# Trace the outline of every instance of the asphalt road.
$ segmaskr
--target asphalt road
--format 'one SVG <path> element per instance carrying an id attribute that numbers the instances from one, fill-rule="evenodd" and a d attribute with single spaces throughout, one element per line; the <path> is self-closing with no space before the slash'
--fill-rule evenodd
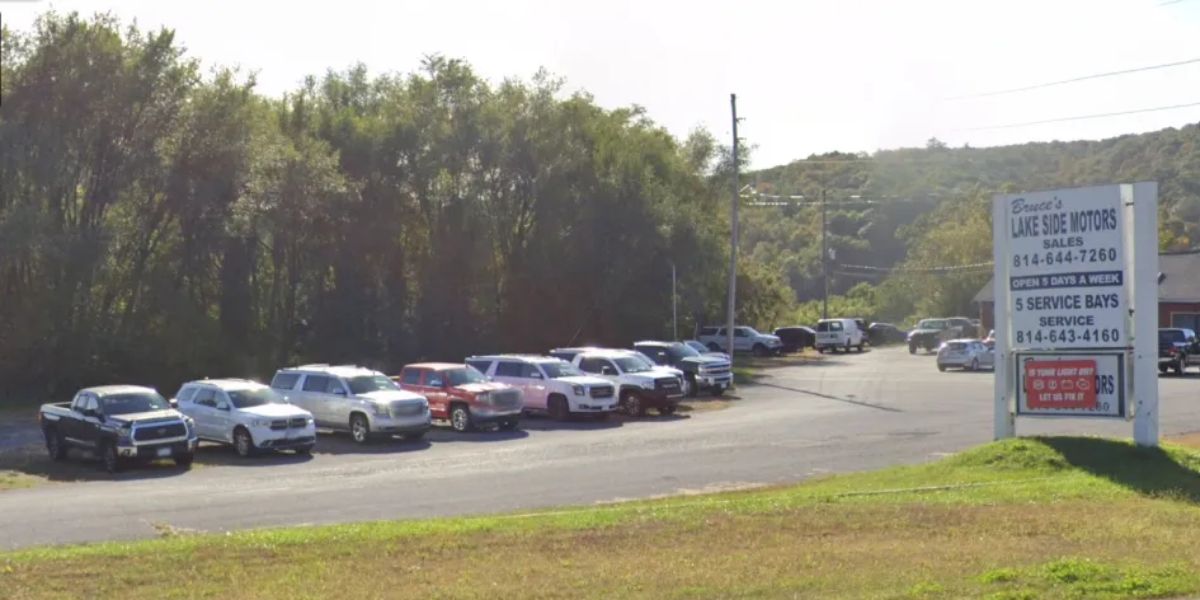
<path id="1" fill-rule="evenodd" d="M 55 465 L 39 454 L 29 468 L 46 470 L 54 481 L 31 489 L 0 492 L 0 548 L 152 537 L 163 527 L 214 532 L 245 528 L 514 511 L 801 480 L 814 475 L 925 461 L 990 440 L 992 430 L 991 373 L 937 372 L 931 355 L 910 356 L 904 348 L 888 348 L 857 354 L 831 356 L 816 364 L 795 364 L 768 369 L 756 385 L 744 385 L 730 407 L 634 421 L 560 423 L 529 418 L 521 431 L 465 434 L 437 430 L 421 443 L 396 442 L 357 447 L 344 436 L 322 436 L 311 459 L 279 454 L 240 460 L 228 448 L 204 444 L 190 472 L 163 463 L 109 477 L 95 463 L 77 460 Z M 1163 434 L 1200 430 L 1200 376 L 1160 378 Z M 1133 425 L 1123 420 L 1019 420 L 1017 433 L 1085 433 L 1130 437 Z M 0 445 L 18 443 L 21 428 L 0 423 Z"/>

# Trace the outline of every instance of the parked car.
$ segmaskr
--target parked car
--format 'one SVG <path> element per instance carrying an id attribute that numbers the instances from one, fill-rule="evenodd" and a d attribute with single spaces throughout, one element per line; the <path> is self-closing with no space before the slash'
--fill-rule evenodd
<path id="1" fill-rule="evenodd" d="M 609 381 L 617 387 L 619 405 L 625 413 L 631 416 L 643 416 L 648 408 L 653 408 L 663 415 L 674 413 L 683 394 L 681 381 L 671 372 L 646 361 L 643 356 L 633 351 L 613 350 L 592 350 L 575 355 L 574 363 L 581 371 L 596 375 Z"/>
<path id="2" fill-rule="evenodd" d="M 289 403 L 277 392 L 264 384 L 243 379 L 207 379 L 184 383 L 175 397 L 180 411 L 194 420 L 199 439 L 232 445 L 239 456 L 247 457 L 259 451 L 291 450 L 298 454 L 310 454 L 316 443 L 315 421 L 311 412 Z"/>
<path id="3" fill-rule="evenodd" d="M 939 348 L 937 356 L 937 366 L 940 371 L 944 371 L 948 368 L 957 368 L 974 371 L 984 368 L 994 368 L 994 351 L 990 349 L 979 339 L 955 339 L 943 343 Z"/>
<path id="4" fill-rule="evenodd" d="M 421 395 L 403 390 L 389 378 L 380 372 L 358 366 L 333 366 L 326 364 L 311 364 L 298 367 L 281 369 L 276 373 L 270 385 L 289 402 L 310 412 L 313 416 L 317 427 L 341 431 L 349 431 L 354 442 L 363 444 L 379 438 L 399 435 L 408 440 L 420 439 L 431 427 L 431 418 L 428 401 Z"/>
<path id="5" fill-rule="evenodd" d="M 818 352 L 844 350 L 848 353 L 851 348 L 856 348 L 860 353 L 863 349 L 865 341 L 865 332 L 859 328 L 858 322 L 854 319 L 846 318 L 835 318 L 833 319 L 823 319 L 818 322 L 816 328 L 816 340 L 815 347 Z"/>
<path id="6" fill-rule="evenodd" d="M 907 334 L 891 323 L 876 322 L 870 324 L 867 329 L 868 340 L 871 345 L 882 345 L 905 342 Z"/>
<path id="7" fill-rule="evenodd" d="M 816 334 L 815 330 L 809 327 L 801 326 L 791 326 L 774 329 L 773 334 L 782 341 L 782 352 L 796 352 L 808 347 L 814 347 L 816 342 Z"/>
<path id="8" fill-rule="evenodd" d="M 494 355 L 490 356 L 472 356 L 465 362 L 493 380 L 513 386 L 521 391 L 524 411 L 529 412 L 545 413 L 558 420 L 565 420 L 576 414 L 590 414 L 604 418 L 617 408 L 616 386 L 603 378 L 585 374 L 572 364 L 554 357 L 523 355 Z"/>
<path id="9" fill-rule="evenodd" d="M 403 389 L 424 395 L 428 400 L 433 418 L 445 423 L 458 432 L 474 431 L 481 426 L 494 426 L 500 430 L 513 430 L 517 428 L 523 407 L 521 390 L 505 383 L 490 381 L 485 375 L 471 365 L 460 363 L 419 363 L 405 366 L 400 376 L 394 377 Z"/>
<path id="10" fill-rule="evenodd" d="M 640 341 L 634 343 L 634 349 L 645 355 L 657 365 L 675 368 L 682 372 L 684 395 L 695 397 L 700 389 L 709 389 L 714 396 L 719 396 L 732 385 L 732 374 L 730 361 L 702 355 L 691 347 L 680 342 L 650 341 Z"/>
<path id="11" fill-rule="evenodd" d="M 732 362 L 729 354 L 723 352 L 710 350 L 706 345 L 699 341 L 694 339 L 692 340 L 684 340 L 683 343 L 692 348 L 702 355 L 708 356 L 712 356 L 726 360 L 728 362 Z"/>
<path id="12" fill-rule="evenodd" d="M 734 331 L 734 352 L 750 352 L 756 356 L 766 356 L 780 353 L 783 347 L 780 338 L 774 335 L 763 334 L 748 326 L 735 326 Z M 723 351 L 729 353 L 729 349 L 725 347 L 728 341 L 725 327 L 701 327 L 697 339 L 711 351 Z"/>
<path id="13" fill-rule="evenodd" d="M 70 447 L 85 450 L 101 458 L 107 471 L 113 473 L 121 471 L 128 461 L 170 458 L 178 465 L 186 468 L 192 464 L 198 441 L 194 421 L 175 409 L 153 388 L 128 385 L 112 385 L 81 389 L 70 402 L 45 404 L 41 406 L 38 416 L 48 453 L 53 460 L 64 460 Z"/>
<path id="14" fill-rule="evenodd" d="M 947 319 L 948 325 L 956 338 L 977 338 L 981 335 L 978 324 L 978 319 L 973 320 L 965 317 L 952 317 Z"/>
<path id="15" fill-rule="evenodd" d="M 922 348 L 928 352 L 935 351 L 943 342 L 961 337 L 951 328 L 947 319 L 921 319 L 915 327 L 908 333 L 907 342 L 910 353 L 915 354 L 918 348 Z"/>
<path id="16" fill-rule="evenodd" d="M 1193 330 L 1184 328 L 1161 328 L 1158 332 L 1158 368 L 1162 374 L 1172 370 L 1178 375 L 1182 375 L 1188 366 L 1200 365 L 1200 342 Z"/>

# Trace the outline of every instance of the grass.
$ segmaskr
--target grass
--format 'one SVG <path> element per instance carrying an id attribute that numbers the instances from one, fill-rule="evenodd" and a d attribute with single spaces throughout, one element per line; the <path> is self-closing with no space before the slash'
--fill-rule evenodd
<path id="1" fill-rule="evenodd" d="M 831 477 L 793 486 L 511 515 L 262 530 L 222 535 L 194 535 L 163 526 L 161 540 L 39 549 L 0 554 L 0 595 L 7 598 L 108 597 L 316 598 L 329 596 L 475 598 L 513 597 L 670 598 L 876 597 L 881 598 L 1098 598 L 1170 597 L 1200 592 L 1200 453 L 1175 445 L 1159 450 L 1137 449 L 1124 442 L 1090 438 L 1028 438 L 991 444 L 930 464 Z"/>

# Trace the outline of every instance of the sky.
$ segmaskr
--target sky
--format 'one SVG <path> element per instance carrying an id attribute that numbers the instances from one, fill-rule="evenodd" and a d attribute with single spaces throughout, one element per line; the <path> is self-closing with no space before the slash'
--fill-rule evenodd
<path id="1" fill-rule="evenodd" d="M 965 96 L 1117 70 L 1200 58 L 1200 0 L 783 0 L 777 1 L 485 0 L 288 2 L 264 0 L 87 0 L 0 1 L 5 26 L 30 31 L 37 15 L 52 7 L 61 12 L 110 12 L 143 28 L 171 27 L 178 42 L 205 65 L 237 66 L 256 73 L 260 92 L 277 96 L 298 86 L 305 76 L 364 63 L 372 73 L 414 71 L 429 53 L 465 59 L 487 79 L 529 78 L 541 67 L 566 80 L 567 91 L 585 90 L 608 109 L 636 104 L 677 137 L 703 126 L 725 143 L 731 138 L 730 93 L 737 93 L 740 137 L 753 148 L 752 167 L 763 168 L 829 151 L 862 152 L 923 145 L 933 136 L 953 146 L 990 146 L 1034 141 L 1097 139 L 1200 122 L 1200 106 L 1123 116 L 1013 127 L 1003 125 L 1200 102 L 1200 63 L 1009 94 L 969 98 Z"/>

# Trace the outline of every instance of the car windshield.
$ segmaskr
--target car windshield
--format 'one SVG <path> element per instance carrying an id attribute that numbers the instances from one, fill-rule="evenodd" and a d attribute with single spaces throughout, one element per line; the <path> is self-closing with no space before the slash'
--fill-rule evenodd
<path id="1" fill-rule="evenodd" d="M 633 355 L 629 356 L 615 358 L 614 361 L 623 372 L 628 373 L 634 373 L 648 371 L 653 367 L 653 363 L 649 362 L 646 358 L 640 356 Z"/>
<path id="2" fill-rule="evenodd" d="M 1186 336 L 1182 330 L 1173 329 L 1159 330 L 1159 343 L 1167 343 L 1186 342 Z"/>
<path id="3" fill-rule="evenodd" d="M 162 396 L 156 393 L 130 393 L 128 394 L 118 394 L 101 397 L 101 402 L 104 415 L 115 415 L 130 414 L 169 409 L 170 405 Z"/>
<path id="4" fill-rule="evenodd" d="M 486 376 L 476 369 L 469 366 L 461 368 L 452 369 L 442 372 L 445 378 L 451 386 L 458 386 L 473 383 L 484 383 L 488 381 Z"/>
<path id="5" fill-rule="evenodd" d="M 946 321 L 941 319 L 926 319 L 920 321 L 917 326 L 918 329 L 930 329 L 937 330 L 946 329 L 948 325 Z"/>
<path id="6" fill-rule="evenodd" d="M 677 360 L 685 358 L 700 356 L 700 353 L 688 345 L 684 344 L 676 344 L 667 348 L 668 353 L 672 359 Z"/>
<path id="7" fill-rule="evenodd" d="M 261 388 L 257 389 L 248 389 L 229 391 L 227 392 L 235 408 L 240 409 L 254 407 L 269 404 L 278 404 L 284 402 L 279 394 L 270 388 Z"/>
<path id="8" fill-rule="evenodd" d="M 946 348 L 949 350 L 963 350 L 967 348 L 967 344 L 962 342 L 951 342 L 946 344 Z"/>
<path id="9" fill-rule="evenodd" d="M 690 340 L 686 342 L 685 341 L 685 345 L 699 352 L 707 352 L 708 348 L 698 341 Z"/>
<path id="10" fill-rule="evenodd" d="M 350 389 L 352 394 L 357 395 L 365 394 L 377 391 L 394 390 L 400 389 L 398 385 L 386 376 L 377 374 L 375 375 L 366 375 L 346 378 L 346 382 Z"/>
<path id="11" fill-rule="evenodd" d="M 581 371 L 573 365 L 565 362 L 549 362 L 540 364 L 548 377 L 553 379 L 558 378 L 584 375 Z"/>

